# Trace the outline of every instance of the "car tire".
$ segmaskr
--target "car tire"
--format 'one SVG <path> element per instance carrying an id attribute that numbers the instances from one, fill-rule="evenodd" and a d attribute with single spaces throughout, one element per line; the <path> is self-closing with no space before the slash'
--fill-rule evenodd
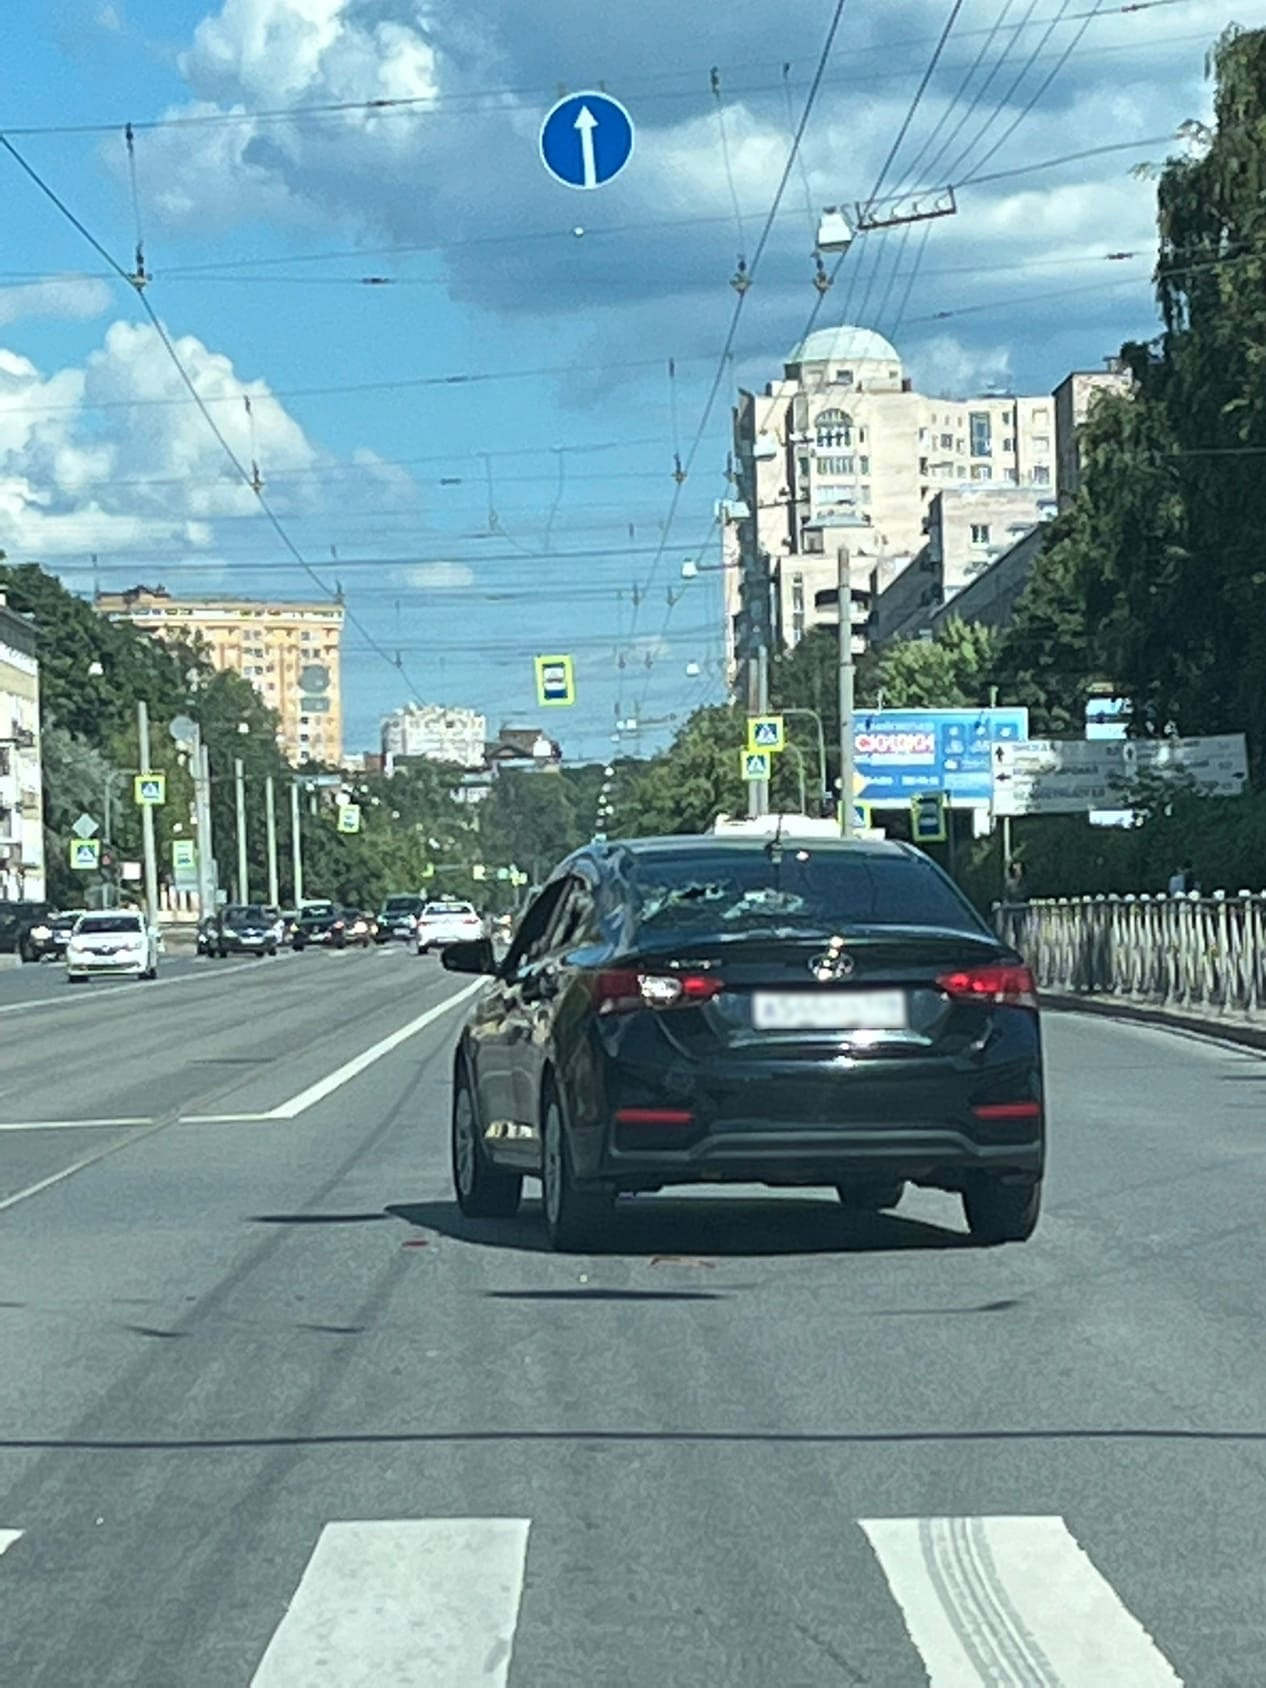
<path id="1" fill-rule="evenodd" d="M 993 1246 L 1010 1242 L 1022 1242 L 1031 1237 L 1037 1225 L 1041 1210 L 1042 1184 L 1040 1179 L 1006 1183 L 1001 1178 L 984 1175 L 963 1192 L 962 1199 L 965 1218 L 972 1240 L 984 1246 Z"/>
<path id="2" fill-rule="evenodd" d="M 451 1127 L 452 1177 L 460 1211 L 468 1218 L 510 1218 L 518 1211 L 522 1193 L 522 1176 L 496 1167 L 490 1161 L 481 1139 L 472 1085 L 463 1061 L 454 1078 Z"/>
<path id="3" fill-rule="evenodd" d="M 561 1099 L 556 1087 L 551 1081 L 545 1089 L 541 1114 L 541 1170 L 542 1202 L 547 1234 L 552 1247 L 559 1252 L 586 1252 L 597 1239 L 614 1203 L 614 1191 L 600 1187 L 591 1189 L 579 1187 L 575 1180 Z"/>
<path id="4" fill-rule="evenodd" d="M 847 1211 L 877 1213 L 896 1208 L 899 1204 L 905 1192 L 905 1180 L 878 1181 L 872 1180 L 836 1186 L 839 1201 Z"/>

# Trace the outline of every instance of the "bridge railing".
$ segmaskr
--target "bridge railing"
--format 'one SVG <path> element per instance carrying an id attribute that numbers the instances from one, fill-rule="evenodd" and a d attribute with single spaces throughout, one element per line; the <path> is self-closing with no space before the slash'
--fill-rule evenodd
<path id="1" fill-rule="evenodd" d="M 1157 1006 L 1266 1018 L 1266 892 L 1242 891 L 1233 895 L 1221 891 L 1208 895 L 1104 895 L 998 904 L 994 907 L 996 930 L 1029 961 L 1041 989 L 1061 993 L 1122 997 Z"/>

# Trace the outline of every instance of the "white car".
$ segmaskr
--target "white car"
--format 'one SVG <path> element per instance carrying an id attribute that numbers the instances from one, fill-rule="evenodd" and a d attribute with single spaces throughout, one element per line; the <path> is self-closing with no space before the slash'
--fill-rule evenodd
<path id="1" fill-rule="evenodd" d="M 70 984 L 80 983 L 97 976 L 128 976 L 140 979 L 153 979 L 158 975 L 159 937 L 148 925 L 143 913 L 130 910 L 108 910 L 83 914 L 77 922 L 69 939 L 66 952 L 67 979 Z"/>
<path id="2" fill-rule="evenodd" d="M 484 923 L 470 902 L 452 900 L 427 903 L 418 918 L 415 930 L 417 955 L 423 955 L 434 949 L 441 950 L 449 944 L 477 939 L 484 936 Z"/>

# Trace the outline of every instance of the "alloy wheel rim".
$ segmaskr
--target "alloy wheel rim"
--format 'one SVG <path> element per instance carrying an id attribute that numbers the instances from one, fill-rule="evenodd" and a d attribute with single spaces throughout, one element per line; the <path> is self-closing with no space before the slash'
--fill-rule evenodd
<path id="1" fill-rule="evenodd" d="M 551 1223 L 557 1222 L 561 1208 L 561 1185 L 562 1163 L 561 1122 L 557 1105 L 552 1101 L 546 1115 L 544 1138 L 544 1196 L 547 1215 Z"/>
<path id="2" fill-rule="evenodd" d="M 462 1085 L 456 1098 L 454 1121 L 454 1141 L 456 1168 L 459 1191 L 464 1195 L 468 1195 L 473 1187 L 475 1146 L 474 1141 L 473 1112 L 468 1089 Z"/>

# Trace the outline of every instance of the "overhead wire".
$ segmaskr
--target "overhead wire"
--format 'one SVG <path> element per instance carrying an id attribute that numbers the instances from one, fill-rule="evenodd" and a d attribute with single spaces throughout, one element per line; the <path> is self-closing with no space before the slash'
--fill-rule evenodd
<path id="1" fill-rule="evenodd" d="M 256 496 L 260 510 L 286 550 L 305 573 L 331 600 L 340 597 L 308 562 L 265 497 L 262 487 L 246 468 L 211 413 L 150 300 L 140 274 L 131 277 L 6 136 L 0 132 L 0 147 L 9 154 L 31 181 L 132 290 L 184 386 L 233 467 Z M 360 622 L 349 606 L 345 606 L 345 619 L 359 631 L 370 646 L 416 690 L 415 684 L 400 660 L 389 653 Z"/>
<path id="2" fill-rule="evenodd" d="M 1015 74 L 1005 92 L 970 139 L 946 168 L 950 180 L 956 179 L 959 172 L 1005 111 L 1009 109 L 1019 90 L 1036 64 L 1043 48 L 1062 23 L 1069 20 L 1067 16 L 1073 0 L 1062 0 L 1059 10 L 1053 18 L 1048 20 L 1036 45 Z M 1057 59 L 1056 75 L 1067 59 L 1061 56 Z M 1083 31 L 1094 18 L 1093 11 L 1083 24 Z M 1032 108 L 1031 103 L 1024 111 L 1025 117 Z"/>

